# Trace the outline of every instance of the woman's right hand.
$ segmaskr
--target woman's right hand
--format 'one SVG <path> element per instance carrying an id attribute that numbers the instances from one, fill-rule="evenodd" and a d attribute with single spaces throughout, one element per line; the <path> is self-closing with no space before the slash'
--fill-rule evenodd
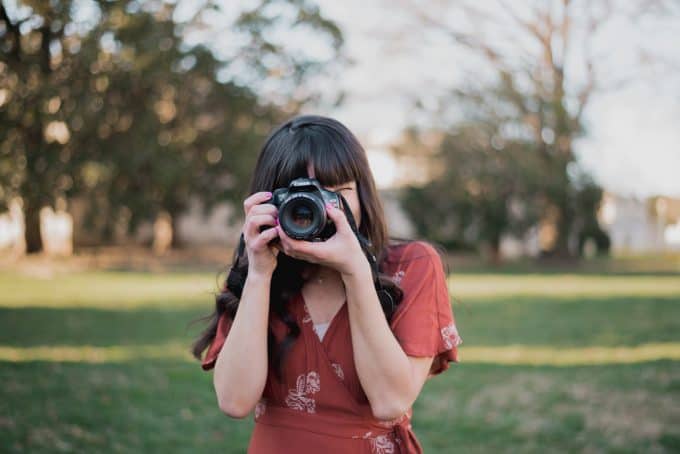
<path id="1" fill-rule="evenodd" d="M 275 246 L 268 243 L 279 236 L 276 228 L 266 228 L 262 231 L 259 230 L 265 226 L 275 227 L 278 223 L 278 210 L 276 206 L 270 203 L 264 203 L 272 197 L 271 192 L 256 192 L 244 200 L 243 205 L 246 216 L 243 231 L 248 260 L 249 272 L 267 276 L 271 276 L 277 264 L 277 256 L 280 250 Z"/>

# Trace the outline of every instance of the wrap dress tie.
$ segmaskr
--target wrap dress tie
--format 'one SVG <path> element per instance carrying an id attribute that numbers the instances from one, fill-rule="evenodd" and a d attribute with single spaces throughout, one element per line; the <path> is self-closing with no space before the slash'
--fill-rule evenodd
<path id="1" fill-rule="evenodd" d="M 354 365 L 347 300 L 332 319 L 321 341 L 316 333 L 301 291 L 288 302 L 287 309 L 293 315 L 300 329 L 300 334 L 285 357 L 282 380 L 278 380 L 270 367 L 264 391 L 254 410 L 255 425 L 248 448 L 249 454 L 322 452 L 326 454 L 340 453 L 415 454 L 424 452 L 411 426 L 412 408 L 391 422 L 374 418 Z M 430 377 L 448 369 L 450 362 L 458 362 L 458 347 L 462 342 L 455 325 L 441 259 L 434 248 L 426 242 L 416 241 L 391 248 L 381 270 L 391 275 L 404 291 L 404 297 L 392 317 L 389 326 L 405 353 L 410 356 L 434 356 Z M 218 322 L 217 333 L 202 363 L 203 370 L 212 369 L 231 325 L 231 319 L 223 313 Z M 269 325 L 279 343 L 288 333 L 287 325 L 270 314 Z"/>

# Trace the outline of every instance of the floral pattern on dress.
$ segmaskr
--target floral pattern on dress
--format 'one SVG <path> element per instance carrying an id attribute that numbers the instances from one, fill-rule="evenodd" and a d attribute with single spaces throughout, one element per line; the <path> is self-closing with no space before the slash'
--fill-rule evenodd
<path id="1" fill-rule="evenodd" d="M 371 448 L 373 453 L 380 454 L 394 454 L 395 450 L 395 446 L 394 444 L 387 435 L 380 435 L 371 439 Z"/>
<path id="2" fill-rule="evenodd" d="M 463 342 L 454 323 L 453 322 L 441 329 L 441 335 L 445 345 L 447 349 L 450 349 L 461 344 Z"/>
<path id="3" fill-rule="evenodd" d="M 344 380 L 344 373 L 339 363 L 331 363 L 332 366 L 336 375 L 342 380 Z"/>
<path id="4" fill-rule="evenodd" d="M 255 407 L 255 419 L 259 419 L 265 413 L 266 409 L 266 400 L 265 398 L 261 398 L 258 402 Z"/>
<path id="5" fill-rule="evenodd" d="M 320 389 L 320 378 L 318 373 L 314 371 L 310 371 L 309 373 L 299 375 L 296 381 L 296 387 L 289 389 L 288 395 L 285 400 L 286 405 L 290 408 L 301 411 L 306 411 L 309 413 L 315 413 L 315 401 L 311 394 L 317 393 Z"/>
<path id="6" fill-rule="evenodd" d="M 371 430 L 362 436 L 353 436 L 353 438 L 361 438 L 370 440 L 371 452 L 374 454 L 395 454 L 395 445 L 388 435 L 384 434 L 373 436 Z"/>
<path id="7" fill-rule="evenodd" d="M 397 285 L 398 284 L 401 282 L 401 281 L 405 273 L 403 270 L 399 270 L 393 275 L 393 279 Z"/>

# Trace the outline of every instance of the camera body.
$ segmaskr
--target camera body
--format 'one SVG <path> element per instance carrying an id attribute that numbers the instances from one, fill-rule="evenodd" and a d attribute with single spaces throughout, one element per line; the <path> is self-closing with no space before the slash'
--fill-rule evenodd
<path id="1" fill-rule="evenodd" d="M 299 240 L 314 241 L 324 241 L 331 237 L 336 231 L 335 226 L 327 214 L 325 204 L 330 203 L 337 208 L 342 208 L 342 202 L 340 196 L 334 192 L 325 190 L 315 178 L 296 178 L 288 186 L 274 190 L 271 200 L 263 203 L 270 203 L 278 207 L 278 217 L 279 223 L 286 234 L 292 238 Z"/>

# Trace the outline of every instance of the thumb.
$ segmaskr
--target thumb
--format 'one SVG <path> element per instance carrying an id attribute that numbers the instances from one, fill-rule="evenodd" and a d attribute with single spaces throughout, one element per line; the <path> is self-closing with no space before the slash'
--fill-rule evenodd
<path id="1" fill-rule="evenodd" d="M 352 230 L 349 224 L 346 216 L 343 210 L 340 209 L 329 203 L 326 203 L 326 210 L 330 218 L 334 223 L 338 232 L 351 232 Z"/>

